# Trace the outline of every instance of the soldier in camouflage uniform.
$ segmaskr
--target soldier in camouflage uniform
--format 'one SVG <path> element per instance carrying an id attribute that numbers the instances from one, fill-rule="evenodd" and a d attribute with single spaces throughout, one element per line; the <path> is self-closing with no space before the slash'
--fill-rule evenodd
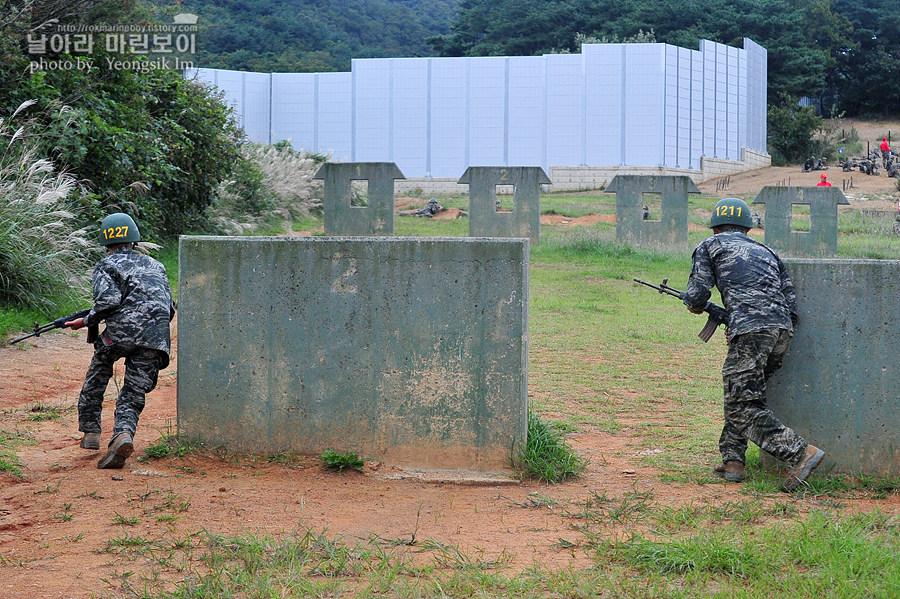
<path id="1" fill-rule="evenodd" d="M 76 330 L 83 326 L 96 327 L 102 319 L 106 324 L 106 330 L 94 341 L 95 353 L 87 372 L 78 403 L 79 430 L 85 433 L 80 446 L 87 449 L 100 449 L 101 417 L 103 397 L 117 360 L 125 358 L 124 380 L 117 399 L 114 420 L 113 435 L 105 455 L 98 463 L 98 468 L 122 468 L 133 451 L 133 440 L 138 420 L 145 403 L 145 395 L 156 387 L 158 371 L 167 366 L 170 358 L 170 322 L 175 312 L 165 267 L 156 260 L 135 251 L 134 246 L 140 239 L 138 228 L 131 217 L 121 212 L 106 217 L 101 224 L 101 244 L 107 247 L 108 255 L 95 266 L 92 279 L 94 305 L 88 316 L 65 324 Z"/>
<path id="2" fill-rule="evenodd" d="M 751 213 L 746 203 L 738 198 L 726 198 L 717 203 L 711 219 L 712 236 L 700 243 L 694 252 L 692 269 L 683 301 L 691 312 L 702 313 L 714 285 L 718 288 L 729 315 L 726 332 L 729 348 L 723 367 L 725 423 L 719 441 L 723 463 L 714 469 L 713 475 L 738 483 L 743 479 L 746 448 L 749 440 L 778 459 L 790 465 L 783 488 L 787 492 L 799 486 L 822 460 L 824 452 L 806 441 L 792 429 L 782 424 L 766 405 L 766 381 L 781 365 L 789 347 L 797 317 L 796 297 L 792 283 L 780 258 L 768 247 L 750 238 L 747 233 L 752 227 Z"/>

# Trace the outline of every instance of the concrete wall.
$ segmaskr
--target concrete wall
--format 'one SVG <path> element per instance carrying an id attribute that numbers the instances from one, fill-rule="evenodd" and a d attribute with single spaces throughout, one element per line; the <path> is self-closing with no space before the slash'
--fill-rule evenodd
<path id="1" fill-rule="evenodd" d="M 836 256 L 838 248 L 838 205 L 849 205 L 849 202 L 838 187 L 765 186 L 759 193 L 752 204 L 765 204 L 765 244 L 783 256 L 799 258 L 823 258 Z M 793 205 L 804 205 L 809 207 L 809 216 L 808 231 L 792 231 Z"/>
<path id="2" fill-rule="evenodd" d="M 688 221 L 689 193 L 700 193 L 697 187 L 689 177 L 654 177 L 621 175 L 616 177 L 605 190 L 616 194 L 616 240 L 622 243 L 658 248 L 687 249 L 688 239 Z M 645 193 L 661 196 L 660 214 L 655 215 L 657 220 L 642 220 L 642 207 L 646 201 Z"/>
<path id="3" fill-rule="evenodd" d="M 551 183 L 549 179 L 540 167 L 470 167 L 458 181 L 468 185 L 469 190 L 469 237 L 493 237 L 528 238 L 533 243 L 539 242 L 540 220 L 540 197 L 542 185 Z M 514 204 L 511 212 L 498 212 L 496 205 L 498 187 L 512 188 L 514 196 Z"/>
<path id="4" fill-rule="evenodd" d="M 784 259 L 798 294 L 800 321 L 783 367 L 768 384 L 768 403 L 780 419 L 827 453 L 823 471 L 895 476 L 900 473 L 900 411 L 898 407 L 900 339 L 900 312 L 896 309 L 900 290 L 900 261 L 797 259 Z"/>
<path id="5" fill-rule="evenodd" d="M 552 184 L 546 186 L 547 191 L 575 191 L 604 189 L 618 175 L 649 176 L 688 176 L 697 184 L 713 179 L 736 173 L 759 169 L 771 166 L 771 159 L 770 155 L 743 148 L 741 161 L 710 158 L 702 158 L 700 170 L 665 167 L 635 167 L 627 166 L 613 167 L 559 166 L 551 167 L 549 175 Z M 395 189 L 398 194 L 421 193 L 425 195 L 434 194 L 464 194 L 468 191 L 465 185 L 457 184 L 457 178 L 412 178 L 396 181 Z M 504 190 L 498 188 L 498 193 L 504 194 Z"/>
<path id="6" fill-rule="evenodd" d="M 527 428 L 527 335 L 529 244 L 525 239 L 393 238 L 247 238 L 181 237 L 179 275 L 178 434 L 222 445 L 239 452 L 262 453 L 295 452 L 317 455 L 330 448 L 401 466 L 494 472 L 509 470 L 511 453 L 525 440 Z"/>

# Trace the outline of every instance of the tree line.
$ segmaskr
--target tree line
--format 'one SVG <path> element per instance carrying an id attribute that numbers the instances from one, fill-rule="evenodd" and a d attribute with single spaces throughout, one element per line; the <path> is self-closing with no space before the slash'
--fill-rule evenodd
<path id="1" fill-rule="evenodd" d="M 768 49 L 769 104 L 778 105 L 804 97 L 825 98 L 825 106 L 850 116 L 897 116 L 900 112 L 900 3 L 888 0 L 658 0 L 651 3 L 640 0 L 618 0 L 614 2 L 591 0 L 535 0 L 525 3 L 514 0 L 462 0 L 450 32 L 428 39 L 439 56 L 534 55 L 563 51 L 577 52 L 579 41 L 588 38 L 606 41 L 622 41 L 650 31 L 654 41 L 695 49 L 699 38 L 739 47 L 746 36 Z"/>

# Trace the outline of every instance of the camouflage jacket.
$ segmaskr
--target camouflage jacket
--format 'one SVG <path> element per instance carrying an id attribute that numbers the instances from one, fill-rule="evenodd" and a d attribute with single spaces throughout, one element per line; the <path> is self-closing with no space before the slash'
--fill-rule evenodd
<path id="1" fill-rule="evenodd" d="M 118 249 L 97 263 L 93 272 L 92 281 L 94 306 L 85 319 L 85 325 L 93 325 L 104 319 L 107 328 L 101 336 L 103 342 L 128 343 L 142 347 L 160 350 L 170 355 L 171 341 L 169 324 L 175 313 L 175 309 L 165 267 L 159 262 L 128 247 Z"/>
<path id="2" fill-rule="evenodd" d="M 796 295 L 790 278 L 781 260 L 772 250 L 739 231 L 730 230 L 711 236 L 700 243 L 694 252 L 692 268 L 684 298 L 685 305 L 692 309 L 702 309 L 710 298 L 712 286 L 717 286 L 729 315 L 727 326 L 731 337 L 750 332 L 770 328 L 793 330 L 792 316 L 797 317 Z"/>

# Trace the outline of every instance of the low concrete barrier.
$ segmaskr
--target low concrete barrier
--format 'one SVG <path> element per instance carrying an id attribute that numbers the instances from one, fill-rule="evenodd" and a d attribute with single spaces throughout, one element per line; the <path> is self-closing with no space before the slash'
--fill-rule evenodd
<path id="1" fill-rule="evenodd" d="M 897 406 L 900 389 L 900 334 L 900 312 L 896 309 L 900 290 L 900 261 L 861 260 L 784 259 L 797 291 L 800 321 L 783 367 L 769 381 L 767 397 L 769 405 L 780 419 L 827 453 L 822 470 L 858 474 L 896 476 L 900 471 L 900 411 Z"/>
<path id="2" fill-rule="evenodd" d="M 401 466 L 493 472 L 508 471 L 511 457 L 527 435 L 527 334 L 529 243 L 523 239 L 349 237 L 345 238 L 184 237 L 180 239 L 178 389 L 178 434 L 227 447 L 237 452 L 271 454 L 282 452 L 318 454 L 327 449 L 358 452 L 361 456 Z"/>

